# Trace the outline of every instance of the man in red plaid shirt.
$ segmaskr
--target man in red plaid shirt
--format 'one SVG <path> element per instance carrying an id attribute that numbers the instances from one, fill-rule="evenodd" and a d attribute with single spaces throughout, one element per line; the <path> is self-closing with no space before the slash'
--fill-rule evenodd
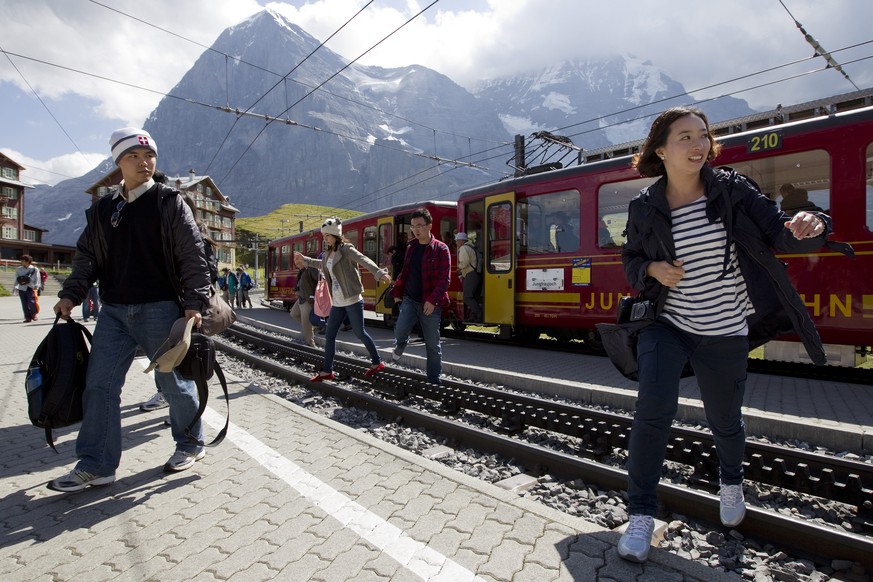
<path id="1" fill-rule="evenodd" d="M 447 292 L 451 275 L 451 256 L 448 246 L 431 235 L 432 217 L 427 209 L 419 208 L 410 215 L 410 224 L 414 238 L 407 246 L 403 267 L 396 279 L 392 294 L 400 305 L 400 312 L 394 327 L 395 335 L 395 346 L 392 357 L 395 361 L 399 360 L 409 341 L 409 336 L 416 323 L 420 325 L 426 348 L 426 366 L 428 382 L 440 385 L 441 365 L 440 328 L 441 322 L 441 310 L 451 303 Z"/>

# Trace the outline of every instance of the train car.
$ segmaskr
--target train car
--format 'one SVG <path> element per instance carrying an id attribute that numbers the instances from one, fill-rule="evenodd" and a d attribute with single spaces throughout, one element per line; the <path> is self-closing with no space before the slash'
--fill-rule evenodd
<path id="1" fill-rule="evenodd" d="M 413 204 L 406 204 L 344 220 L 343 225 L 343 235 L 363 253 L 379 265 L 389 267 L 386 252 L 393 245 L 402 254 L 411 235 L 410 216 L 417 208 L 426 208 L 433 217 L 432 234 L 447 244 L 452 251 L 452 264 L 456 266 L 456 251 L 453 238 L 457 231 L 457 206 L 456 202 L 430 201 Z M 269 301 L 281 302 L 288 310 L 298 298 L 295 291 L 297 270 L 293 263 L 293 252 L 297 251 L 312 257 L 318 257 L 323 250 L 323 241 L 319 228 L 271 241 L 268 246 L 267 268 L 268 278 L 266 297 Z M 379 300 L 388 285 L 376 281 L 366 269 L 361 268 L 365 309 L 380 314 L 389 325 L 393 323 L 394 313 Z M 459 321 L 463 313 L 462 290 L 457 276 L 453 271 L 449 291 L 453 306 L 443 312 L 444 324 L 461 325 Z"/>
<path id="2" fill-rule="evenodd" d="M 478 234 L 484 258 L 484 322 L 500 326 L 502 334 L 537 338 L 542 332 L 562 339 L 581 339 L 598 348 L 595 323 L 614 321 L 617 302 L 621 296 L 634 293 L 626 282 L 620 257 L 629 201 L 655 179 L 641 177 L 631 166 L 631 155 L 643 142 L 634 142 L 588 158 L 583 164 L 502 181 L 463 192 L 458 201 L 458 229 Z M 854 259 L 823 249 L 811 254 L 781 256 L 827 346 L 830 363 L 850 365 L 873 344 L 873 164 L 873 93 L 867 92 L 791 108 L 795 115 L 777 120 L 765 114 L 713 125 L 714 134 L 733 132 L 719 137 L 723 149 L 713 165 L 730 167 L 753 178 L 774 201 L 784 184 L 806 192 L 807 200 L 832 215 L 834 227 L 833 239 L 851 243 L 857 252 Z M 770 342 L 765 357 L 789 361 L 807 361 L 805 350 L 798 343 Z"/>

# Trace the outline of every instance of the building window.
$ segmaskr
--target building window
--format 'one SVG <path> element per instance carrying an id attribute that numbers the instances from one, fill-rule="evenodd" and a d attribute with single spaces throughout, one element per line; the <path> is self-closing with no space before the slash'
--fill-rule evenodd
<path id="1" fill-rule="evenodd" d="M 2 195 L 6 197 L 10 200 L 18 200 L 18 193 L 17 189 L 8 186 L 4 186 L 2 190 Z"/>
<path id="2" fill-rule="evenodd" d="M 17 180 L 19 179 L 19 174 L 17 169 L 12 167 L 2 167 L 2 177 Z"/>
<path id="3" fill-rule="evenodd" d="M 16 207 L 12 207 L 4 206 L 2 209 L 2 216 L 6 218 L 14 219 L 18 219 L 18 210 Z"/>
<path id="4" fill-rule="evenodd" d="M 17 240 L 18 237 L 17 232 L 17 227 L 11 226 L 2 226 L 2 238 L 4 239 Z"/>
<path id="5" fill-rule="evenodd" d="M 37 231 L 31 230 L 24 230 L 24 234 L 23 239 L 28 241 L 37 242 L 38 242 Z"/>

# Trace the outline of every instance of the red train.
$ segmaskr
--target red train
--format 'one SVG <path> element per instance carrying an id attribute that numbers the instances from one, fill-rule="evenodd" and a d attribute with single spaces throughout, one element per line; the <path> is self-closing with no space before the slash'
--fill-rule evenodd
<path id="1" fill-rule="evenodd" d="M 353 242 L 377 261 L 403 230 L 403 215 L 418 206 L 428 206 L 434 216 L 434 234 L 447 241 L 455 231 L 464 231 L 476 238 L 486 260 L 483 275 L 485 323 L 498 326 L 503 336 L 538 337 L 542 332 L 561 339 L 581 339 L 597 347 L 595 323 L 613 321 L 618 297 L 632 292 L 625 280 L 620 255 L 629 200 L 654 179 L 641 177 L 630 165 L 630 156 L 642 143 L 636 142 L 589 154 L 581 165 L 505 180 L 463 192 L 456 203 L 416 204 L 377 212 L 348 221 Z M 753 178 L 767 194 L 777 200 L 782 185 L 789 185 L 833 217 L 834 239 L 851 243 L 857 252 L 854 259 L 823 250 L 813 254 L 781 256 L 820 331 L 833 364 L 852 365 L 873 343 L 873 145 L 873 94 L 869 91 L 783 109 L 781 123 L 766 113 L 712 125 L 723 147 L 715 166 L 729 166 Z M 318 233 L 304 233 L 271 243 L 269 298 L 293 301 L 286 250 L 298 245 L 309 253 L 321 251 Z M 804 348 L 790 342 L 770 342 L 765 358 L 804 361 Z M 463 313 L 460 285 L 453 279 L 450 296 L 457 302 L 446 321 L 458 323 Z M 367 305 L 371 310 L 379 292 L 367 279 Z M 786 197 L 779 202 L 787 206 L 791 201 Z"/>

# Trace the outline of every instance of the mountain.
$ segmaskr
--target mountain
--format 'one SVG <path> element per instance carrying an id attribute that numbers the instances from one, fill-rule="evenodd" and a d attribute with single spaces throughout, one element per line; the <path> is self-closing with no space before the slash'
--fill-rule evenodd
<path id="1" fill-rule="evenodd" d="M 641 112 L 615 113 L 635 106 L 646 106 L 666 96 L 684 93 L 682 86 L 652 65 L 630 57 L 562 62 L 544 70 L 486 82 L 471 93 L 437 71 L 415 65 L 392 69 L 354 64 L 318 44 L 317 40 L 279 14 L 267 9 L 224 31 L 143 123 L 159 144 L 158 168 L 169 175 L 186 175 L 192 168 L 198 175 L 210 175 L 243 216 L 261 216 L 286 203 L 314 204 L 366 211 L 427 199 L 454 200 L 464 188 L 497 180 L 511 172 L 505 163 L 511 158 L 513 134 L 545 129 L 572 136 L 575 143 L 588 149 L 643 137 L 650 119 L 612 127 L 613 122 L 634 118 Z M 90 199 L 83 192 L 114 167 L 109 158 L 85 176 L 59 183 L 55 187 L 41 186 L 27 193 L 27 223 L 48 229 L 44 241 L 73 245 L 84 225 L 84 211 Z M 715 121 L 752 112 L 741 100 L 722 99 L 705 105 Z M 657 112 L 666 106 L 659 102 L 648 110 Z M 282 119 L 267 124 L 264 114 Z"/>
<path id="2" fill-rule="evenodd" d="M 576 59 L 559 63 L 547 68 L 512 77 L 484 81 L 474 91 L 475 95 L 489 104 L 491 109 L 497 113 L 509 133 L 526 135 L 543 130 L 570 137 L 575 145 L 588 150 L 645 138 L 653 117 L 670 106 L 694 104 L 706 113 L 711 122 L 734 118 L 754 113 L 745 101 L 730 97 L 699 103 L 688 97 L 672 98 L 685 93 L 685 88 L 649 62 L 629 55 L 619 55 L 603 59 Z"/>

